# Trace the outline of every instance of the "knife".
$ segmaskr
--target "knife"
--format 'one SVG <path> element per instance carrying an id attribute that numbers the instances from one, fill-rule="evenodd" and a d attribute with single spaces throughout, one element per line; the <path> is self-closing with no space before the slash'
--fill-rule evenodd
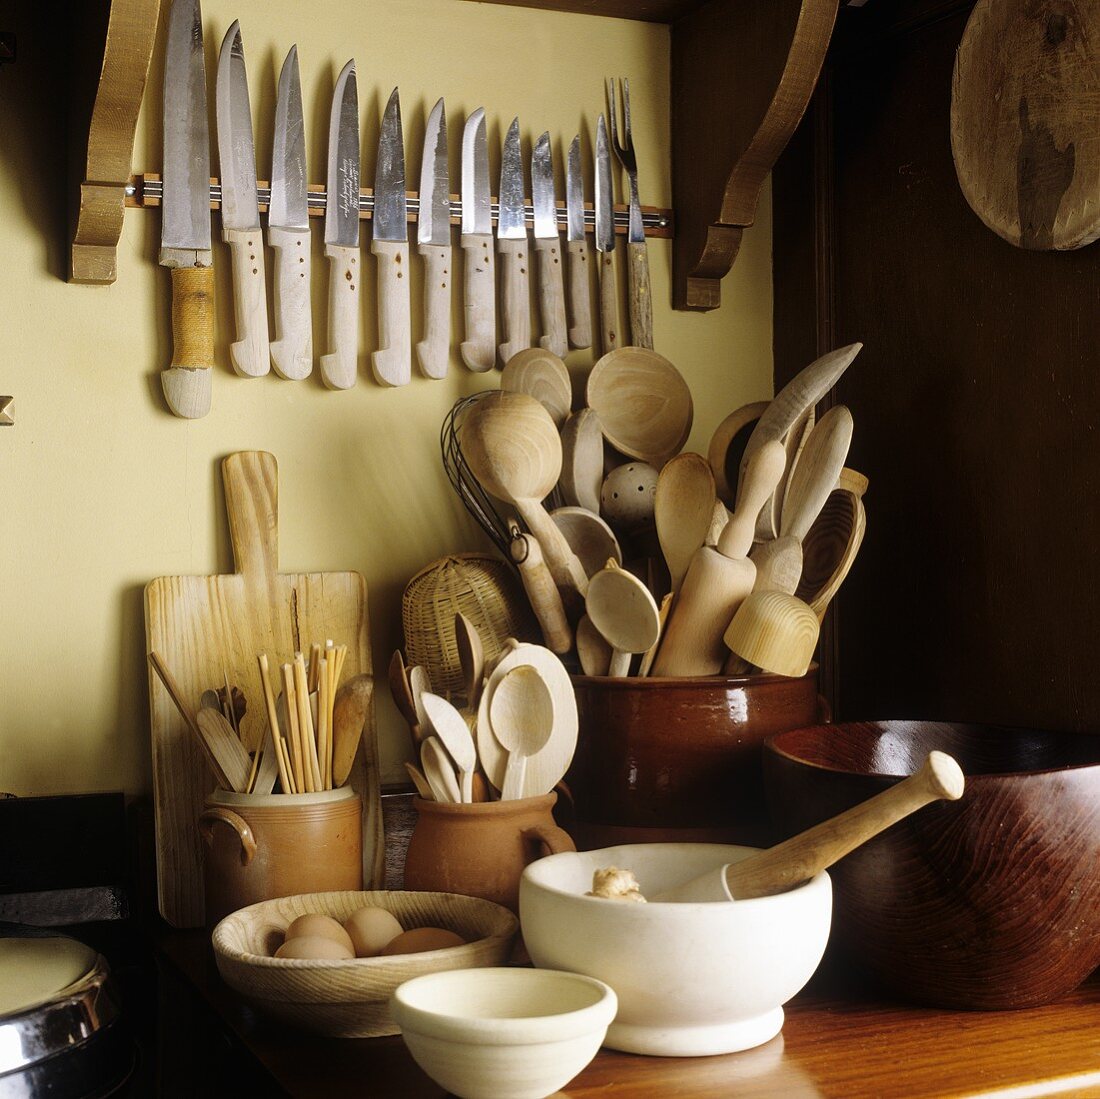
<path id="1" fill-rule="evenodd" d="M 208 414 L 211 402 L 211 369 L 213 364 L 214 290 L 211 243 L 209 146 L 200 0 L 175 0 L 169 16 L 164 83 L 162 232 L 158 263 L 172 270 L 172 308 L 173 354 L 169 367 L 162 372 L 162 386 L 168 406 L 178 417 L 197 418 Z"/>
<path id="2" fill-rule="evenodd" d="M 359 260 L 359 187 L 360 159 L 358 102 L 355 63 L 352 59 L 343 68 L 335 86 L 330 116 L 325 228 L 325 254 L 330 262 L 328 337 L 329 353 L 320 357 L 322 379 L 328 388 L 347 389 L 355 384 L 357 374 L 360 267 Z"/>
<path id="3" fill-rule="evenodd" d="M 221 183 L 222 239 L 230 246 L 235 319 L 238 341 L 230 345 L 230 357 L 234 369 L 239 376 L 258 377 L 270 372 L 270 356 L 263 243 L 258 211 L 256 167 L 247 79 L 239 22 L 235 20 L 224 37 L 219 54 L 216 79 L 216 114 Z"/>
<path id="4" fill-rule="evenodd" d="M 399 386 L 409 383 L 411 375 L 409 261 L 405 180 L 405 164 L 399 94 L 395 86 L 385 109 L 380 130 L 375 178 L 373 224 L 371 250 L 378 259 L 377 273 L 379 348 L 372 355 L 372 366 L 376 380 L 382 385 Z"/>
<path id="5" fill-rule="evenodd" d="M 598 255 L 597 267 L 599 291 L 601 345 L 604 355 L 620 346 L 620 334 L 618 322 L 618 295 L 615 270 L 615 235 L 613 221 L 613 202 L 610 169 L 610 155 L 605 117 L 600 113 L 597 122 L 595 173 L 595 245 Z"/>
<path id="6" fill-rule="evenodd" d="M 570 346 L 587 349 L 591 344 L 591 321 L 588 252 L 584 219 L 584 207 L 580 144 L 580 136 L 576 135 L 571 143 L 568 151 L 566 193 L 567 217 L 567 248 L 569 255 L 569 313 L 572 323 L 568 333 Z"/>
<path id="7" fill-rule="evenodd" d="M 499 348 L 500 363 L 504 366 L 518 352 L 531 346 L 530 296 L 528 275 L 529 257 L 525 205 L 525 194 L 518 116 L 512 121 L 504 141 L 500 176 L 497 248 L 502 257 L 502 277 L 501 286 L 504 341 Z"/>
<path id="8" fill-rule="evenodd" d="M 539 346 L 562 358 L 568 351 L 564 296 L 564 286 L 556 205 L 554 196 L 553 175 L 549 133 L 545 132 L 537 140 L 532 159 L 532 188 L 535 248 L 538 257 L 539 275 L 538 294 L 543 335 L 539 339 Z"/>
<path id="9" fill-rule="evenodd" d="M 464 253 L 464 291 L 465 339 L 460 348 L 462 359 L 469 369 L 480 373 L 491 369 L 495 360 L 495 260 L 491 228 L 491 210 L 488 157 L 484 109 L 479 107 L 466 120 L 463 137 L 461 192 L 462 205 L 460 242 Z"/>
<path id="10" fill-rule="evenodd" d="M 415 346 L 421 372 L 428 378 L 441 379 L 447 375 L 450 349 L 450 295 L 451 242 L 447 131 L 444 100 L 439 98 L 427 120 L 421 168 L 417 233 L 418 251 L 425 261 L 425 337 Z"/>
<path id="11" fill-rule="evenodd" d="M 307 172 L 301 87 L 296 46 L 292 46 L 283 64 L 279 79 L 276 105 L 268 227 L 268 240 L 275 254 L 274 287 L 276 340 L 271 344 L 271 358 L 276 373 L 282 378 L 298 380 L 308 377 L 312 370 L 311 247 L 307 198 Z"/>

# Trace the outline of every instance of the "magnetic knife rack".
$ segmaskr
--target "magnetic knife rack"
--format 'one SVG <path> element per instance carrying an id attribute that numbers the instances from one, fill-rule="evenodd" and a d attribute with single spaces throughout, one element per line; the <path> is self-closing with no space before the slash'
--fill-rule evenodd
<path id="1" fill-rule="evenodd" d="M 147 208 L 160 206 L 163 190 L 162 177 L 154 172 L 131 176 L 125 188 L 125 203 L 126 207 Z M 670 238 L 674 235 L 672 210 L 642 205 L 642 221 L 646 237 Z M 310 184 L 307 189 L 307 209 L 310 217 L 321 217 L 325 214 L 327 202 L 326 188 Z M 359 194 L 359 219 L 372 219 L 374 207 L 373 189 L 365 188 Z M 613 224 L 616 234 L 625 235 L 628 227 L 629 208 L 620 204 L 613 207 Z M 257 199 L 261 212 L 266 212 L 270 196 L 270 184 L 266 181 L 257 181 Z M 420 205 L 418 192 L 406 192 L 409 223 L 417 220 Z M 210 177 L 210 205 L 212 209 L 220 209 L 221 187 L 217 177 Z M 451 224 L 459 224 L 462 212 L 462 204 L 459 196 L 451 195 L 450 200 Z M 595 213 L 592 204 L 586 203 L 584 207 L 585 231 L 594 231 Z M 557 219 L 559 228 L 566 228 L 567 218 L 565 204 L 557 204 Z M 528 226 L 533 224 L 533 207 L 530 200 L 525 200 L 525 213 Z M 495 198 L 491 200 L 491 217 L 493 225 L 497 224 L 499 205 Z"/>

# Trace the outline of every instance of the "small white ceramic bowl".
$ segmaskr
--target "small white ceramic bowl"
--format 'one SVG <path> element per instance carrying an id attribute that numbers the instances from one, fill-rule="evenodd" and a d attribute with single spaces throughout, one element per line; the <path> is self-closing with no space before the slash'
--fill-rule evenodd
<path id="1" fill-rule="evenodd" d="M 436 1083 L 463 1099 L 543 1099 L 563 1087 L 593 1059 L 617 1010 L 616 994 L 604 983 L 578 974 L 539 969 L 484 968 L 435 973 L 409 980 L 395 990 L 389 1006 L 415 1061 Z"/>
<path id="2" fill-rule="evenodd" d="M 620 1007 L 603 1044 L 627 1052 L 667 1056 L 711 1055 L 749 1049 L 768 1041 L 782 1029 L 783 1005 L 805 985 L 819 964 L 828 939 L 831 920 L 831 882 L 825 872 L 798 888 L 778 895 L 732 902 L 640 904 L 589 897 L 594 870 L 614 865 L 634 871 L 644 896 L 653 896 L 752 853 L 752 848 L 712 844 L 665 843 L 630 845 L 549 856 L 527 866 L 520 884 L 521 929 L 529 955 L 538 967 L 586 974 L 614 988 Z"/>

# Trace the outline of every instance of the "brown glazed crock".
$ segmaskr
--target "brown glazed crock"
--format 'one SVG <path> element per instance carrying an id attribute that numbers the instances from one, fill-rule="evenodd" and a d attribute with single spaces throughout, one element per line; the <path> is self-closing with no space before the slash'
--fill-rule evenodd
<path id="1" fill-rule="evenodd" d="M 818 695 L 816 663 L 800 679 L 767 674 L 745 677 L 639 678 L 573 677 L 580 722 L 577 750 L 565 780 L 573 798 L 573 818 L 566 823 L 581 850 L 632 842 L 694 841 L 769 845 L 774 836 L 763 796 L 762 745 L 775 732 L 829 719 L 826 704 Z"/>
<path id="2" fill-rule="evenodd" d="M 334 790 L 301 794 L 248 795 L 216 790 L 206 800 L 206 807 L 199 817 L 199 830 L 204 842 L 205 919 L 210 926 L 232 912 L 258 901 L 305 893 L 363 889 L 361 798 L 350 786 Z"/>
<path id="3" fill-rule="evenodd" d="M 485 898 L 518 913 L 519 880 L 526 865 L 543 855 L 575 850 L 571 837 L 555 824 L 552 812 L 558 795 L 551 793 L 536 797 L 505 801 L 453 804 L 412 799 L 418 815 L 406 854 L 403 885 L 407 889 L 445 892 Z"/>
<path id="4" fill-rule="evenodd" d="M 895 825 L 833 865 L 834 915 L 831 945 L 902 998 L 936 1006 L 971 1009 L 1023 1008 L 1049 1002 L 1069 993 L 1100 964 L 1100 736 L 949 723 L 896 721 L 833 725 L 789 731 L 770 738 L 764 752 L 768 802 L 786 837 L 847 809 L 919 769 L 930 749 L 945 751 L 957 758 L 966 776 L 966 791 L 958 802 L 935 802 Z"/>

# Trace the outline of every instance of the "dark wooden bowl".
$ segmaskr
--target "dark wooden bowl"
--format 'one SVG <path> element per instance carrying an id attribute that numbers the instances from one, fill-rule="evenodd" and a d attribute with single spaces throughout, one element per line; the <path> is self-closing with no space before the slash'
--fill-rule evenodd
<path id="1" fill-rule="evenodd" d="M 766 742 L 764 768 L 769 808 L 785 836 L 793 835 L 869 797 L 918 769 L 932 748 L 953 754 L 967 776 L 967 790 L 960 802 L 932 804 L 873 839 L 835 865 L 833 943 L 867 971 L 902 997 L 938 1006 L 977 1009 L 1021 1008 L 1046 1003 L 1069 993 L 1100 964 L 1100 736 L 916 721 L 892 721 L 819 726 L 778 733 Z"/>
<path id="2" fill-rule="evenodd" d="M 674 841 L 730 842 L 765 846 L 775 838 L 763 794 L 762 756 L 764 740 L 772 733 L 827 719 L 823 701 L 818 697 L 816 664 L 800 679 L 766 674 L 745 677 L 643 678 L 573 677 L 580 722 L 578 744 L 566 781 L 573 798 L 574 821 L 564 821 L 582 850 L 635 842 Z"/>

